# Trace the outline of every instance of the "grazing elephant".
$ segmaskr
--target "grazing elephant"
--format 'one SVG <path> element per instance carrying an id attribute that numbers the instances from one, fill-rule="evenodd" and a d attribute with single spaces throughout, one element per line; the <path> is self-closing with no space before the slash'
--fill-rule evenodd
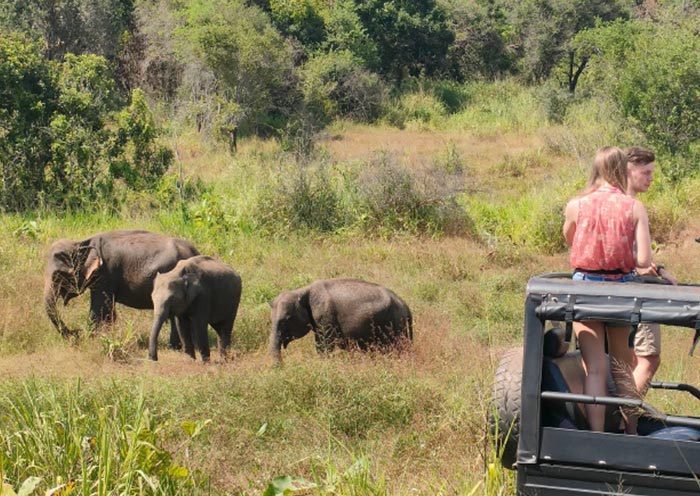
<path id="1" fill-rule="evenodd" d="M 242 290 L 241 278 L 231 267 L 208 256 L 197 256 L 179 262 L 170 272 L 156 275 L 152 296 L 154 311 L 154 318 L 149 343 L 149 359 L 156 361 L 158 335 L 165 319 L 175 317 L 177 328 L 186 353 L 195 359 L 193 336 L 196 341 L 203 361 L 209 361 L 210 350 L 207 329 L 209 323 L 217 332 L 220 355 L 224 360 L 231 341 L 231 335 L 239 304 Z"/>
<path id="2" fill-rule="evenodd" d="M 124 230 L 100 233 L 81 241 L 62 239 L 54 242 L 50 247 L 45 275 L 44 298 L 46 312 L 52 323 L 64 337 L 78 332 L 69 329 L 60 318 L 56 302 L 62 298 L 64 305 L 89 288 L 91 297 L 90 308 L 90 321 L 95 324 L 113 321 L 115 317 L 115 302 L 134 308 L 141 309 L 152 309 L 151 293 L 153 288 L 153 281 L 157 273 L 171 270 L 179 260 L 198 255 L 198 251 L 188 241 L 146 231 Z M 170 340 L 171 346 L 179 349 L 180 345 L 177 333 L 173 327 Z"/>
<path id="3" fill-rule="evenodd" d="M 353 344 L 363 350 L 375 347 L 386 348 L 406 338 L 412 340 L 412 315 L 406 303 L 391 290 L 376 284 L 356 279 L 329 279 L 316 281 L 304 287 L 280 293 L 271 304 L 272 330 L 270 336 L 269 351 L 274 361 L 281 362 L 281 347 L 286 347 L 292 341 L 304 336 L 310 331 L 314 332 L 317 351 L 322 354 L 332 351 L 336 345 L 345 350 Z"/>

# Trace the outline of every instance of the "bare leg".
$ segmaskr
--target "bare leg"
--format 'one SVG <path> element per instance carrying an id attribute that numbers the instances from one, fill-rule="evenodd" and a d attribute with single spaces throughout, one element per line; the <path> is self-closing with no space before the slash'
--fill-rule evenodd
<path id="1" fill-rule="evenodd" d="M 579 322 L 574 324 L 574 330 L 578 339 L 582 355 L 586 376 L 584 384 L 584 394 L 595 396 L 607 396 L 606 378 L 608 365 L 605 353 L 604 327 L 602 322 Z M 585 409 L 590 428 L 594 431 L 603 431 L 605 422 L 605 406 L 586 404 Z"/>
<path id="2" fill-rule="evenodd" d="M 635 356 L 632 348 L 629 347 L 628 342 L 629 334 L 632 329 L 628 326 L 623 327 L 608 327 L 608 341 L 611 358 L 611 368 L 614 381 L 619 395 L 626 398 L 638 399 L 640 394 L 635 382 L 632 372 L 635 364 Z M 623 409 L 623 413 L 626 425 L 625 431 L 629 434 L 636 434 L 637 426 L 638 412 L 628 409 Z"/>
<path id="3" fill-rule="evenodd" d="M 637 355 L 636 358 L 636 364 L 633 370 L 634 381 L 638 391 L 642 397 L 646 394 L 649 385 L 660 364 L 660 356 L 658 355 L 641 356 Z"/>

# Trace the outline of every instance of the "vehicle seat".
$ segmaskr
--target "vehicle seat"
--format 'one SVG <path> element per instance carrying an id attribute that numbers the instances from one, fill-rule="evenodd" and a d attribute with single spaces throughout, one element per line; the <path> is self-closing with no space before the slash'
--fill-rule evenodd
<path id="1" fill-rule="evenodd" d="M 542 376 L 542 391 L 566 392 L 577 394 L 583 394 L 585 375 L 580 351 L 567 352 L 569 344 L 563 341 L 565 335 L 563 329 L 554 327 L 546 332 L 544 338 L 544 352 Z M 542 401 L 542 422 L 544 426 L 578 429 L 585 430 L 589 429 L 583 405 L 558 401 Z M 620 416 L 617 408 L 613 406 L 607 406 L 606 413 L 605 432 L 618 432 L 620 424 Z M 611 396 L 615 395 L 615 388 L 611 373 L 608 377 L 608 389 Z"/>
<path id="2" fill-rule="evenodd" d="M 575 404 L 548 400 L 543 400 L 541 409 L 542 413 L 542 422 L 544 426 L 572 429 L 589 429 L 588 423 L 580 410 Z M 543 361 L 542 380 L 542 391 L 564 392 L 569 393 L 571 392 L 566 380 L 559 367 L 554 360 L 548 357 L 544 357 Z"/>

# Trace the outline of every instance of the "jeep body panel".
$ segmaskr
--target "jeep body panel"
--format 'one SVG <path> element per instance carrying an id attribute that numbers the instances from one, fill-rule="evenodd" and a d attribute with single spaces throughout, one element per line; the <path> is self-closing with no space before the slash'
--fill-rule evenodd
<path id="1" fill-rule="evenodd" d="M 700 333 L 700 286 L 692 285 L 675 286 L 637 282 L 621 283 L 573 281 L 570 273 L 535 276 L 527 283 L 524 326 L 524 354 L 522 376 L 520 426 L 516 460 L 518 494 L 538 495 L 557 494 L 618 494 L 676 496 L 700 493 L 700 442 L 637 436 L 620 433 L 601 432 L 542 426 L 542 396 L 558 398 L 556 394 L 548 396 L 542 393 L 543 342 L 546 322 L 569 323 L 576 321 L 597 320 L 619 325 L 634 325 L 645 321 L 688 328 L 688 346 Z M 663 420 L 670 425 L 700 427 L 700 420 L 694 417 L 663 416 Z M 619 398 L 596 398 L 595 402 L 623 401 Z M 570 400 L 580 395 L 568 394 Z"/>

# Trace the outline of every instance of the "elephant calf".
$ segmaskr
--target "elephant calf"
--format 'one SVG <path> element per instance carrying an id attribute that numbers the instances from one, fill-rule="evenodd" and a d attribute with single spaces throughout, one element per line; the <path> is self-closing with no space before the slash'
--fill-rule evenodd
<path id="1" fill-rule="evenodd" d="M 323 354 L 332 351 L 336 345 L 344 350 L 353 345 L 363 350 L 374 348 L 386 348 L 403 340 L 412 340 L 412 315 L 407 304 L 391 290 L 376 284 L 356 279 L 329 279 L 319 280 L 301 288 L 280 293 L 271 304 L 272 331 L 270 337 L 270 353 L 275 361 L 281 362 L 281 348 L 313 330 L 317 352 Z"/>
<path id="2" fill-rule="evenodd" d="M 195 339 L 203 361 L 209 361 L 210 350 L 207 329 L 210 324 L 217 333 L 219 350 L 222 358 L 226 357 L 239 304 L 242 290 L 241 278 L 231 267 L 208 256 L 196 256 L 179 262 L 170 272 L 156 275 L 152 294 L 154 317 L 149 343 L 149 359 L 157 360 L 157 343 L 160 330 L 165 320 L 174 316 L 177 329 L 186 351 L 194 360 L 195 356 L 193 337 Z"/>

